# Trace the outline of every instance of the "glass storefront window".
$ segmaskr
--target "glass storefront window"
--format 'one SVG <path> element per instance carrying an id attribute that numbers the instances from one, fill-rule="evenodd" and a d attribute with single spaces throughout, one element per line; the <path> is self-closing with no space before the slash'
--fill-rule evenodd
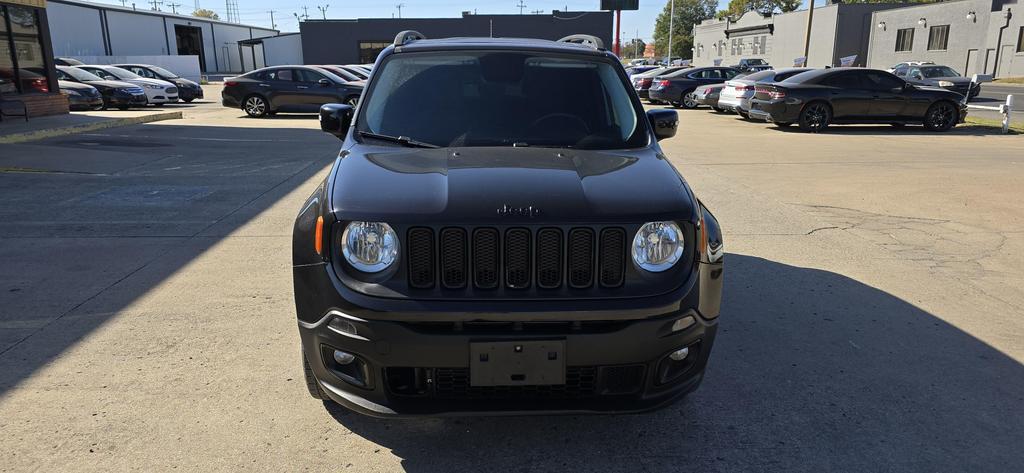
<path id="1" fill-rule="evenodd" d="M 41 42 L 38 11 L 34 8 L 9 5 L 0 7 L 0 93 L 18 93 L 49 92 L 44 50 Z"/>

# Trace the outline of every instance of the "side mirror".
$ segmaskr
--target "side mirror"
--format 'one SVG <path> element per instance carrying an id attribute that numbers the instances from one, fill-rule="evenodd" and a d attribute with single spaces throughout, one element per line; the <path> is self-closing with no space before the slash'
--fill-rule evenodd
<path id="1" fill-rule="evenodd" d="M 675 110 L 661 109 L 653 109 L 646 112 L 648 120 L 653 129 L 655 136 L 658 141 L 675 136 L 677 131 L 679 121 L 677 112 Z"/>
<path id="2" fill-rule="evenodd" d="M 332 85 L 331 81 L 325 78 L 322 78 L 318 80 L 318 84 L 323 87 L 327 87 Z"/>
<path id="3" fill-rule="evenodd" d="M 343 139 L 346 135 L 347 131 L 351 124 L 354 113 L 354 109 L 349 105 L 330 103 L 321 106 L 319 114 L 320 127 L 322 131 L 329 133 Z"/>

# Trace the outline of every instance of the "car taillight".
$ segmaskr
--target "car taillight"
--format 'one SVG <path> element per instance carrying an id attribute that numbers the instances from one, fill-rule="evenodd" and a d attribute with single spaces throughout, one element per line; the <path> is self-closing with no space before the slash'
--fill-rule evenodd
<path id="1" fill-rule="evenodd" d="M 670 81 L 668 80 L 663 80 L 659 82 L 659 85 L 664 87 L 670 85 Z"/>
<path id="2" fill-rule="evenodd" d="M 744 85 L 739 85 L 734 87 L 736 92 L 744 92 L 749 89 L 751 88 Z"/>
<path id="3" fill-rule="evenodd" d="M 238 84 L 238 82 L 234 81 L 225 81 L 224 83 L 224 87 L 230 87 L 237 86 Z"/>
<path id="4" fill-rule="evenodd" d="M 652 84 L 653 80 L 654 79 L 646 78 L 640 80 L 640 84 L 642 87 L 645 86 L 649 86 Z"/>
<path id="5" fill-rule="evenodd" d="M 779 90 L 772 90 L 768 92 L 771 99 L 780 99 L 785 97 L 786 96 L 785 91 Z"/>

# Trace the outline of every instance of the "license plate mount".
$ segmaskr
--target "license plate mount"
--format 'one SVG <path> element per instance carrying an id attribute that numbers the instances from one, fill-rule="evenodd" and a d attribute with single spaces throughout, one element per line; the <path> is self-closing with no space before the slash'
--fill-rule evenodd
<path id="1" fill-rule="evenodd" d="M 565 385 L 565 340 L 545 340 L 543 341 L 481 342 L 470 343 L 470 386 L 476 386 Z"/>

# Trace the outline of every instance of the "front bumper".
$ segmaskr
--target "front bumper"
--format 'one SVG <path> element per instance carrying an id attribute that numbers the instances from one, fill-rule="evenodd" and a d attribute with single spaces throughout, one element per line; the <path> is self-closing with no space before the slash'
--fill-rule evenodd
<path id="1" fill-rule="evenodd" d="M 204 94 L 201 87 L 195 89 L 183 87 L 178 87 L 178 97 L 182 100 L 191 100 L 200 99 L 204 98 Z"/>
<path id="2" fill-rule="evenodd" d="M 69 107 L 72 110 L 94 110 L 102 107 L 104 103 L 101 96 L 90 97 L 84 96 L 74 96 L 68 95 Z"/>
<path id="3" fill-rule="evenodd" d="M 105 105 L 117 107 L 120 106 L 144 106 L 148 103 L 146 95 L 142 94 L 134 95 L 136 94 L 130 94 L 116 93 L 104 97 Z"/>
<path id="4" fill-rule="evenodd" d="M 717 318 L 707 318 L 698 311 L 700 292 L 714 301 L 715 313 L 721 290 L 722 264 L 699 264 L 696 275 L 674 293 L 630 302 L 605 303 L 603 309 L 581 302 L 577 311 L 570 305 L 544 301 L 509 302 L 517 308 L 476 301 L 399 301 L 374 298 L 353 293 L 338 281 L 327 264 L 293 267 L 303 353 L 327 398 L 361 413 L 374 416 L 432 416 L 441 415 L 642 412 L 664 406 L 699 387 L 716 334 Z M 472 377 L 471 344 L 482 342 L 530 342 L 545 341 L 564 344 L 565 385 L 475 386 Z M 336 349 L 355 355 L 361 364 L 356 370 L 361 381 L 350 376 L 351 365 L 340 366 L 331 355 Z M 680 362 L 668 359 L 669 354 L 686 346 L 690 354 Z M 684 318 L 689 325 L 673 332 L 673 323 Z M 314 307 L 327 309 L 311 317 L 303 312 Z"/>

